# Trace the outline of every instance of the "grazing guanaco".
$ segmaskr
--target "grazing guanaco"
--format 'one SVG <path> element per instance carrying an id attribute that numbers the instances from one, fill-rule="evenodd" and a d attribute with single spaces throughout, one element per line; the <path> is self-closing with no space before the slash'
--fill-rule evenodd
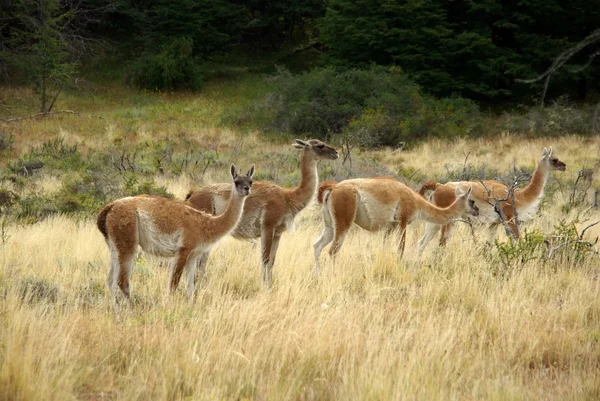
<path id="1" fill-rule="evenodd" d="M 431 197 L 432 203 L 443 208 L 455 201 L 455 188 L 473 187 L 472 197 L 481 212 L 475 220 L 479 223 L 488 225 L 490 239 L 496 235 L 498 225 L 503 222 L 494 208 L 496 201 L 507 197 L 508 187 L 504 184 L 496 180 L 486 180 L 484 181 L 471 181 L 449 182 L 445 184 L 441 184 L 430 181 L 424 184 L 418 192 L 425 197 L 426 190 L 433 190 Z M 544 192 L 544 186 L 551 171 L 565 171 L 567 165 L 552 155 L 552 148 L 543 148 L 542 157 L 538 163 L 529 183 L 525 188 L 514 190 L 515 208 L 511 198 L 498 202 L 504 214 L 507 224 L 515 239 L 519 237 L 518 223 L 532 219 L 537 212 Z M 419 256 L 423 253 L 426 246 L 441 228 L 440 246 L 444 246 L 449 239 L 452 229 L 452 223 L 443 224 L 427 223 L 423 237 L 419 241 Z M 513 213 L 516 208 L 517 214 Z"/>
<path id="2" fill-rule="evenodd" d="M 296 139 L 293 146 L 301 151 L 300 167 L 301 171 L 301 179 L 298 187 L 292 189 L 282 188 L 271 182 L 255 182 L 252 193 L 248 199 L 240 222 L 232 234 L 234 238 L 250 240 L 261 237 L 261 277 L 270 287 L 272 280 L 272 269 L 282 233 L 292 228 L 295 216 L 302 210 L 314 199 L 318 184 L 317 163 L 321 160 L 335 160 L 340 156 L 336 150 L 319 140 L 314 139 L 307 141 Z M 215 184 L 206 186 L 197 191 L 191 191 L 186 198 L 186 203 L 199 210 L 214 214 L 221 213 L 226 204 L 227 190 L 227 184 Z M 205 264 L 207 255 L 205 253 L 198 263 Z"/>
<path id="3" fill-rule="evenodd" d="M 122 292 L 131 304 L 129 283 L 132 268 L 138 245 L 146 252 L 154 255 L 175 258 L 171 268 L 170 281 L 170 292 L 175 292 L 184 269 L 188 280 L 187 295 L 190 299 L 195 291 L 196 277 L 195 271 L 197 257 L 208 253 L 214 244 L 233 230 L 239 222 L 246 200 L 251 192 L 254 164 L 246 175 L 239 175 L 232 163 L 230 172 L 234 184 L 229 184 L 229 196 L 223 212 L 215 216 L 196 210 L 184 202 L 160 197 L 143 195 L 118 199 L 104 206 L 99 213 L 97 220 L 98 228 L 105 238 L 110 252 L 110 270 L 107 282 L 113 301 L 117 282 Z M 200 274 L 205 275 L 204 268 Z"/>
<path id="4" fill-rule="evenodd" d="M 416 219 L 421 219 L 439 224 L 443 224 L 467 214 L 478 215 L 478 210 L 473 201 L 469 199 L 471 188 L 467 188 L 465 192 L 457 187 L 455 201 L 449 206 L 445 208 L 438 207 L 430 203 L 409 187 L 393 179 L 386 177 L 371 178 L 346 180 L 338 183 L 328 181 L 321 184 L 319 189 L 318 200 L 322 205 L 321 209 L 324 225 L 324 230 L 321 236 L 314 245 L 315 275 L 319 274 L 319 257 L 324 247 L 333 240 L 329 253 L 334 257 L 339 252 L 350 226 L 354 223 L 366 230 L 374 232 L 384 229 L 389 230 L 399 227 L 400 242 L 398 246 L 398 255 L 402 256 L 405 245 L 406 226 Z"/>

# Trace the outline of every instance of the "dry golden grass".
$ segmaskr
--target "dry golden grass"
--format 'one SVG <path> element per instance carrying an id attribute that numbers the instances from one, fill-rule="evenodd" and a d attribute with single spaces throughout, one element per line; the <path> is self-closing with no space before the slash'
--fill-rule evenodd
<path id="1" fill-rule="evenodd" d="M 313 205 L 299 215 L 294 232 L 284 234 L 275 264 L 273 289 L 264 289 L 259 279 L 259 247 L 227 238 L 216 247 L 208 262 L 208 282 L 200 287 L 195 302 L 189 303 L 181 290 L 174 298 L 167 295 L 167 262 L 141 254 L 134 268 L 131 284 L 136 310 L 122 309 L 120 323 L 113 315 L 105 282 L 108 271 L 108 250 L 92 219 L 54 217 L 33 225 L 8 224 L 0 235 L 0 400 L 388 400 L 594 400 L 600 398 L 600 265 L 597 258 L 559 264 L 537 259 L 499 274 L 498 250 L 480 240 L 476 244 L 462 225 L 444 250 L 431 243 L 422 262 L 416 261 L 416 243 L 424 228 L 420 222 L 409 226 L 407 249 L 403 261 L 396 260 L 396 238 L 352 229 L 334 267 L 325 252 L 321 255 L 322 273 L 318 281 L 313 280 L 313 243 L 321 232 L 318 209 Z M 63 97 L 59 108 L 76 109 L 81 113 L 1 125 L 3 130 L 18 139 L 13 151 L 4 160 L 57 135 L 88 150 L 104 144 L 183 135 L 200 143 L 220 143 L 226 151 L 235 147 L 243 134 L 214 123 L 214 115 L 220 113 L 230 98 L 220 98 L 239 89 L 235 81 L 223 86 L 208 87 L 202 94 L 138 94 L 116 87 L 86 99 Z M 562 212 L 578 169 L 594 166 L 600 157 L 600 139 L 567 136 L 550 140 L 520 140 L 507 135 L 494 139 L 427 142 L 409 151 L 384 150 L 365 153 L 393 171 L 413 171 L 426 178 L 444 177 L 449 169 L 461 169 L 467 154 L 469 164 L 508 173 L 515 165 L 533 168 L 544 146 L 554 146 L 555 154 L 569 166 L 566 172 L 553 174 L 551 181 L 558 190 L 547 197 L 539 217 L 524 228 L 550 233 L 558 219 L 600 221 L 599 212 L 582 207 Z M 276 167 L 270 152 L 289 152 L 289 145 L 266 143 L 254 133 L 245 133 L 242 151 L 234 159 L 245 167 L 255 162 L 259 171 Z M 181 198 L 198 183 L 185 174 L 178 177 L 157 176 L 156 181 Z M 48 193 L 60 188 L 60 177 L 41 175 L 32 190 Z M 228 171 L 211 169 L 203 179 L 207 182 L 226 180 Z M 34 95 L 15 88 L 4 96 L 31 99 Z M 588 230 L 588 239 L 600 235 L 600 225 Z M 333 173 L 341 166 L 331 162 Z"/>
<path id="2" fill-rule="evenodd" d="M 132 279 L 135 311 L 121 310 L 122 322 L 115 321 L 104 282 L 108 271 L 108 251 L 93 221 L 55 217 L 31 226 L 9 226 L 0 249 L 0 315 L 0 400 L 128 400 L 315 399 L 373 400 L 390 399 L 591 400 L 600 398 L 600 291 L 598 259 L 550 267 L 542 260 L 533 260 L 506 276 L 496 276 L 496 249 L 473 239 L 463 226 L 443 251 L 431 245 L 422 264 L 417 262 L 415 250 L 422 224 L 409 226 L 406 258 L 399 262 L 395 253 L 396 239 L 352 230 L 334 267 L 324 252 L 321 278 L 312 280 L 312 244 L 322 229 L 315 205 L 298 216 L 297 231 L 284 235 L 276 263 L 274 289 L 265 290 L 259 280 L 258 247 L 227 238 L 218 245 L 209 259 L 208 283 L 200 288 L 195 303 L 187 303 L 182 291 L 171 299 L 167 292 L 167 266 L 164 261 L 142 254 L 136 263 Z M 406 154 L 378 153 L 392 168 L 400 157 L 406 162 L 442 175 L 444 163 L 463 163 L 450 154 L 477 150 L 482 143 L 467 141 L 454 144 L 428 143 Z M 500 170 L 508 170 L 515 152 L 523 164 L 533 164 L 546 141 L 520 141 L 501 139 L 480 157 L 482 162 L 497 163 Z M 578 146 L 579 137 L 553 141 L 559 157 L 569 165 L 567 173 L 553 175 L 560 180 L 597 157 L 598 140 Z M 550 232 L 568 197 L 568 189 L 556 193 L 530 227 Z M 183 196 L 191 183 L 186 177 L 166 182 L 173 193 Z M 600 219 L 598 212 L 588 212 L 585 217 Z"/>

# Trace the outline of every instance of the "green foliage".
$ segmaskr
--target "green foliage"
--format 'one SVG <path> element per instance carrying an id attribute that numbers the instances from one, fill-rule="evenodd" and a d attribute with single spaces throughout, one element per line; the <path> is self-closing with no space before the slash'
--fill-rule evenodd
<path id="1" fill-rule="evenodd" d="M 563 136 L 565 133 L 583 135 L 592 135 L 592 124 L 594 111 L 592 107 L 576 107 L 561 97 L 547 107 L 533 107 L 522 113 L 512 113 L 504 115 L 502 125 L 503 129 L 511 133 L 534 137 L 541 136 Z"/>
<path id="2" fill-rule="evenodd" d="M 138 86 L 154 90 L 158 90 L 184 88 L 195 90 L 200 89 L 202 85 L 202 74 L 199 67 L 200 63 L 199 58 L 193 55 L 193 39 L 186 37 L 174 38 L 170 43 L 162 45 L 160 51 L 156 54 L 145 55 L 133 65 L 132 80 Z"/>
<path id="3" fill-rule="evenodd" d="M 539 86 L 532 88 L 514 82 L 514 78 L 533 77 L 542 72 L 559 53 L 586 36 L 600 17 L 597 5 L 590 0 L 579 0 L 573 3 L 550 1 L 541 3 L 536 0 L 500 3 L 495 0 L 472 1 L 410 0 L 403 1 L 383 0 L 329 0 L 326 14 L 321 23 L 322 39 L 334 59 L 353 65 L 365 65 L 371 63 L 400 66 L 427 91 L 442 97 L 457 94 L 479 100 L 510 100 L 515 96 L 532 95 Z M 566 90 L 576 94 L 570 87 L 599 86 L 588 77 L 598 73 L 596 69 L 577 76 L 566 71 L 556 75 L 552 84 L 559 92 Z M 582 53 L 582 61 L 587 57 Z"/>
<path id="4" fill-rule="evenodd" d="M 497 275 L 505 277 L 511 274 L 513 270 L 522 268 L 529 261 L 543 258 L 545 253 L 545 236 L 540 231 L 526 231 L 518 240 L 512 243 L 511 241 L 501 242 L 496 241 L 496 248 L 501 265 L 497 266 L 498 268 Z"/>
<path id="5" fill-rule="evenodd" d="M 438 100 L 422 93 L 417 85 L 397 68 L 372 67 L 368 70 L 352 69 L 339 71 L 331 68 L 318 69 L 296 76 L 282 70 L 275 78 L 276 90 L 256 113 L 251 113 L 258 123 L 268 121 L 267 130 L 297 134 L 311 134 L 328 141 L 332 135 L 342 134 L 347 130 L 361 132 L 361 143 L 368 146 L 395 145 L 405 141 L 413 141 L 429 137 L 448 137 L 471 134 L 479 125 L 480 116 L 476 105 L 466 99 L 454 98 Z"/>
<path id="6" fill-rule="evenodd" d="M 77 65 L 71 58 L 72 49 L 69 42 L 69 37 L 66 33 L 66 28 L 78 11 L 74 8 L 64 7 L 59 0 L 39 0 L 27 1 L 21 0 L 14 3 L 13 16 L 15 27 L 7 40 L 12 51 L 7 53 L 9 60 L 23 72 L 28 82 L 32 83 L 39 96 L 41 112 L 46 112 L 51 110 L 58 95 L 63 88 L 70 84 L 71 78 L 75 72 Z"/>
<path id="7" fill-rule="evenodd" d="M 499 262 L 494 273 L 500 277 L 506 278 L 525 267 L 530 261 L 539 260 L 555 269 L 567 266 L 579 266 L 591 258 L 598 258 L 598 252 L 594 247 L 595 243 L 589 242 L 583 238 L 584 231 L 579 232 L 576 225 L 581 222 L 577 219 L 570 221 L 562 219 L 555 225 L 553 232 L 548 236 L 538 231 L 527 231 L 515 242 L 502 242 L 496 241 L 495 245 Z"/>

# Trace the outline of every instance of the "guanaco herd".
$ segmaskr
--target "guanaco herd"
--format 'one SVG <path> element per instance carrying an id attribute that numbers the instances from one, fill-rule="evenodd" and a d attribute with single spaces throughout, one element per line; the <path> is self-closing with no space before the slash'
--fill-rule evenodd
<path id="1" fill-rule="evenodd" d="M 267 286 L 271 286 L 273 266 L 282 233 L 293 228 L 294 217 L 309 204 L 317 194 L 324 226 L 323 233 L 314 245 L 315 276 L 319 274 L 319 257 L 323 249 L 333 241 L 329 251 L 332 258 L 338 253 L 352 223 L 370 232 L 399 230 L 398 253 L 400 257 L 404 251 L 407 225 L 418 218 L 426 221 L 425 233 L 418 243 L 418 256 L 422 255 L 424 248 L 441 228 L 440 247 L 447 243 L 455 220 L 467 218 L 488 225 L 490 236 L 494 236 L 498 225 L 503 222 L 495 206 L 499 206 L 514 237 L 519 238 L 518 223 L 534 218 L 540 203 L 548 175 L 552 170 L 565 171 L 566 165 L 552 155 L 552 148 L 545 149 L 529 183 L 525 188 L 514 190 L 512 198 L 507 196 L 509 188 L 497 180 L 449 182 L 441 184 L 429 181 L 417 192 L 390 177 L 360 178 L 337 182 L 328 181 L 318 184 L 317 163 L 322 160 L 335 160 L 340 156 L 334 148 L 316 139 L 305 141 L 296 139 L 293 146 L 301 151 L 300 161 L 301 179 L 297 188 L 286 189 L 269 182 L 253 182 L 254 164 L 244 176 L 231 164 L 230 172 L 232 183 L 213 184 L 189 193 L 184 201 L 145 195 L 121 198 L 103 206 L 97 218 L 97 227 L 105 238 L 110 254 L 110 270 L 107 281 L 111 296 L 115 301 L 117 284 L 131 306 L 129 282 L 138 246 L 150 254 L 174 258 L 170 274 L 170 291 L 174 293 L 184 272 L 187 279 L 187 297 L 193 298 L 197 281 L 196 269 L 204 280 L 207 260 L 212 246 L 229 233 L 237 239 L 261 239 L 261 276 Z M 429 202 L 425 196 L 427 190 L 433 190 Z"/>

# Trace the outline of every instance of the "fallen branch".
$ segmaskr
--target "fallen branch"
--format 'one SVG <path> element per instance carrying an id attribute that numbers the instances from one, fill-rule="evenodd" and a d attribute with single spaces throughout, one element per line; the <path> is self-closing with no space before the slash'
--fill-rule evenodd
<path id="1" fill-rule="evenodd" d="M 12 122 L 41 117 L 58 114 L 71 114 L 75 115 L 79 114 L 71 110 L 57 110 L 59 111 L 42 112 L 34 114 L 29 116 L 17 117 L 6 119 L 0 120 L 2 122 Z"/>

